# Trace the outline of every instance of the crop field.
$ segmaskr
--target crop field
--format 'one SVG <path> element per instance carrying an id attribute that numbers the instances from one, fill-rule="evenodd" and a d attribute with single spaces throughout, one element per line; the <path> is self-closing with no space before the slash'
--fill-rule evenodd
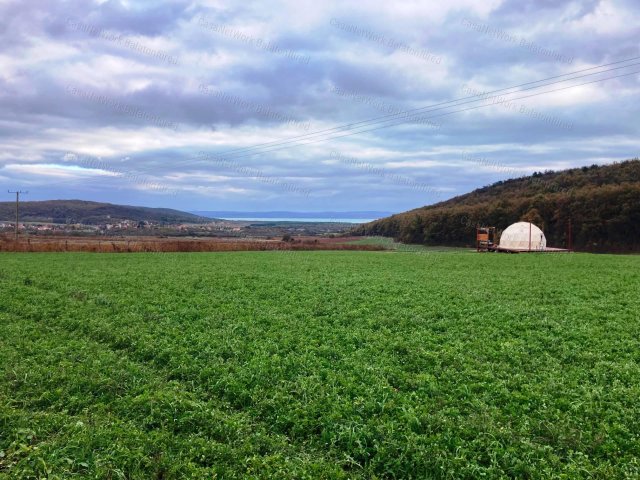
<path id="1" fill-rule="evenodd" d="M 422 252 L 367 252 L 351 251 L 97 254 L 93 253 L 0 253 L 0 478 L 96 478 L 119 479 L 220 478 L 326 479 L 441 478 L 638 478 L 640 474 L 640 256 L 569 254 L 498 255 L 426 250 Z"/>
<path id="2" fill-rule="evenodd" d="M 334 238 L 309 236 L 303 237 L 297 236 L 289 241 L 283 241 L 278 239 L 221 237 L 205 238 L 121 236 L 122 237 L 56 236 L 45 235 L 28 237 L 16 243 L 13 236 L 0 234 L 0 252 L 82 252 L 105 253 L 144 253 L 254 251 L 276 250 L 280 251 L 303 250 L 366 250 L 370 251 L 400 248 L 393 242 L 368 241 L 360 239 L 353 241 L 358 237 L 338 237 Z"/>

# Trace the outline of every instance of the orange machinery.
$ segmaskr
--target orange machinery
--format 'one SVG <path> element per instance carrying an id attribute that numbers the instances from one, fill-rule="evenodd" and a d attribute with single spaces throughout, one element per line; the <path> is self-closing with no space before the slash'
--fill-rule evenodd
<path id="1" fill-rule="evenodd" d="M 476 243 L 477 251 L 480 252 L 495 251 L 496 243 L 495 245 L 496 227 L 477 227 L 476 232 Z"/>

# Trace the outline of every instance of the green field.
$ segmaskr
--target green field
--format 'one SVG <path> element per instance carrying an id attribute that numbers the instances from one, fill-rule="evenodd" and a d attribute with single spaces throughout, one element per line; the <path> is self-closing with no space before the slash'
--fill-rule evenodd
<path id="1" fill-rule="evenodd" d="M 362 245 L 372 245 L 384 247 L 386 249 L 401 252 L 423 253 L 450 252 L 467 253 L 471 251 L 475 251 L 475 249 L 458 247 L 436 246 L 429 246 L 417 244 L 406 244 L 396 241 L 390 237 L 372 236 L 368 236 L 355 240 L 348 241 L 349 244 Z"/>
<path id="2" fill-rule="evenodd" d="M 278 478 L 639 478 L 640 466 L 640 257 L 578 254 L 551 255 L 427 252 L 262 252 L 158 254 L 0 254 L 0 478 Z"/>

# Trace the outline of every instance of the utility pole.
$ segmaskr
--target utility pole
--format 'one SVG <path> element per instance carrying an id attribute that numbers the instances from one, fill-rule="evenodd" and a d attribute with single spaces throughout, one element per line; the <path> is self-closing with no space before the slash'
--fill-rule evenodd
<path id="1" fill-rule="evenodd" d="M 15 233 L 15 239 L 16 243 L 18 241 L 19 229 L 19 202 L 20 194 L 28 194 L 28 191 L 8 191 L 8 193 L 14 194 L 15 192 L 16 198 L 16 212 Z"/>

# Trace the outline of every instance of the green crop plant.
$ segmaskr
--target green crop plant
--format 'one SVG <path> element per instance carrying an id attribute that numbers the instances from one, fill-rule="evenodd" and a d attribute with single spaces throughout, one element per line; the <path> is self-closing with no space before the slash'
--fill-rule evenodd
<path id="1" fill-rule="evenodd" d="M 411 252 L 260 252 L 133 254 L 126 255 L 78 253 L 0 254 L 0 478 L 272 478 L 276 479 L 423 478 L 639 478 L 640 469 L 640 257 L 578 254 L 482 254 L 428 250 Z"/>

